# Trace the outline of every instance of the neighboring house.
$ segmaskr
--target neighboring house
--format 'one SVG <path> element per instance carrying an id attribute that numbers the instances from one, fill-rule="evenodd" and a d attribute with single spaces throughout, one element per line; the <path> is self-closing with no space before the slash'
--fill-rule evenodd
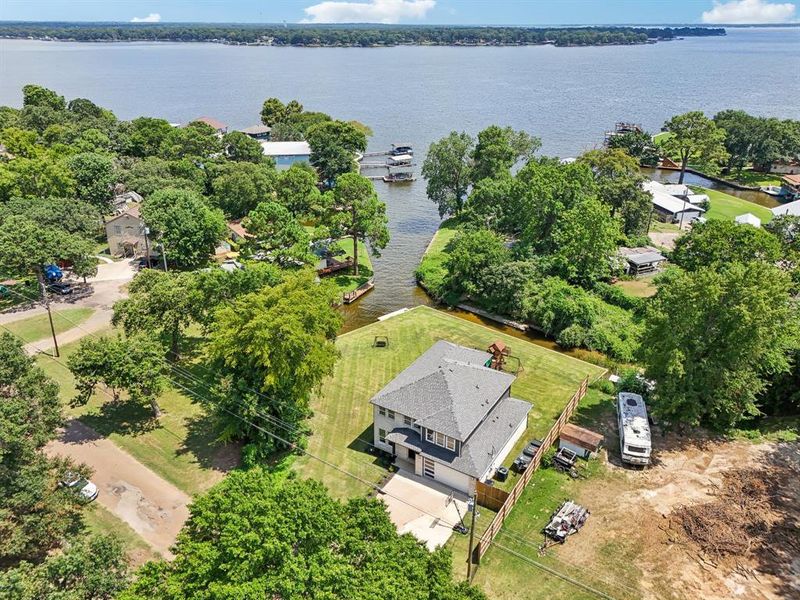
<path id="1" fill-rule="evenodd" d="M 240 132 L 256 140 L 261 141 L 266 141 L 270 139 L 271 129 L 269 126 L 263 125 L 256 125 L 254 126 L 248 127 L 240 130 Z"/>
<path id="2" fill-rule="evenodd" d="M 211 117 L 204 116 L 193 120 L 192 122 L 199 122 L 204 123 L 212 127 L 220 137 L 226 133 L 227 133 L 228 127 L 227 125 Z"/>
<path id="3" fill-rule="evenodd" d="M 618 250 L 618 254 L 625 260 L 624 269 L 625 273 L 629 275 L 636 276 L 656 272 L 668 258 L 658 252 L 658 249 L 650 246 L 633 248 L 621 247 Z"/>
<path id="4" fill-rule="evenodd" d="M 126 211 L 130 204 L 138 204 L 143 201 L 143 197 L 135 191 L 128 191 L 115 196 L 112 201 L 112 209 L 115 214 L 120 214 Z"/>
<path id="5" fill-rule="evenodd" d="M 118 215 L 108 218 L 105 224 L 105 228 L 110 252 L 113 256 L 129 257 L 144 256 L 149 251 L 151 255 L 156 254 L 152 241 L 145 236 L 145 225 L 140 215 L 140 203 L 128 204 L 126 209 Z"/>
<path id="6" fill-rule="evenodd" d="M 800 158 L 796 158 L 789 160 L 780 160 L 773 163 L 770 169 L 770 173 L 789 175 L 796 175 L 800 174 Z"/>
<path id="7" fill-rule="evenodd" d="M 474 491 L 476 482 L 490 479 L 527 427 L 527 416 L 532 407 L 530 403 L 512 398 L 510 388 L 516 376 L 490 368 L 493 357 L 491 353 L 467 348 L 445 341 L 438 341 L 370 400 L 374 414 L 373 429 L 375 446 L 393 455 L 398 466 L 468 494 Z"/>
<path id="8" fill-rule="evenodd" d="M 237 220 L 234 220 L 227 223 L 228 232 L 230 240 L 237 243 L 241 243 L 247 238 L 252 236 L 251 234 L 247 233 L 241 222 L 241 219 Z"/>
<path id="9" fill-rule="evenodd" d="M 664 221 L 675 223 L 681 222 L 688 223 L 701 217 L 705 211 L 703 208 L 692 203 L 690 196 L 677 197 L 669 193 L 669 190 L 676 191 L 682 191 L 676 188 L 672 188 L 658 182 L 652 181 L 647 181 L 642 184 L 643 188 L 651 194 L 652 198 L 653 207 L 657 215 Z"/>
<path id="10" fill-rule="evenodd" d="M 293 164 L 303 162 L 309 162 L 311 153 L 310 147 L 308 143 L 303 141 L 273 142 L 261 142 L 264 154 L 274 159 L 277 169 L 282 170 L 288 169 Z"/>
<path id="11" fill-rule="evenodd" d="M 751 213 L 746 213 L 735 217 L 735 222 L 739 224 L 746 224 L 751 225 L 757 228 L 761 228 L 761 220 L 756 216 Z"/>
<path id="12" fill-rule="evenodd" d="M 792 202 L 775 207 L 771 209 L 772 212 L 775 217 L 785 215 L 800 216 L 800 199 Z"/>

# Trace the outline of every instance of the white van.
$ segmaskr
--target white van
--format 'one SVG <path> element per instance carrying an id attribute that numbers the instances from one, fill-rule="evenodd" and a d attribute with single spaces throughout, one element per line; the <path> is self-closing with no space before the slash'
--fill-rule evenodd
<path id="1" fill-rule="evenodd" d="M 646 465 L 650 464 L 651 444 L 651 437 L 646 407 L 642 396 L 632 393 L 623 392 L 618 394 L 617 407 L 621 457 L 623 462 L 635 465 Z"/>

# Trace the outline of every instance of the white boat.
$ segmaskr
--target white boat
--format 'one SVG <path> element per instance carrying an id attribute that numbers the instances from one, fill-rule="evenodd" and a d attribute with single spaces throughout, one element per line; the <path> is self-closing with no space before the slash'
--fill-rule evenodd
<path id="1" fill-rule="evenodd" d="M 618 395 L 617 406 L 621 457 L 623 462 L 635 465 L 648 465 L 650 461 L 651 449 L 651 437 L 646 407 L 642 396 L 632 393 L 623 392 Z"/>
<path id="2" fill-rule="evenodd" d="M 774 185 L 768 185 L 770 186 L 764 186 L 760 187 L 761 191 L 769 195 L 778 197 L 783 195 L 783 187 Z"/>

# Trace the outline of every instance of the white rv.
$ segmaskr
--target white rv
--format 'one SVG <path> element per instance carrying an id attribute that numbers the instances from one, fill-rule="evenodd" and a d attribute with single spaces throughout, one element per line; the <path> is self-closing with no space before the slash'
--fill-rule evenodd
<path id="1" fill-rule="evenodd" d="M 643 398 L 638 394 L 623 392 L 618 395 L 617 406 L 621 457 L 623 462 L 636 465 L 646 465 L 650 463 L 651 445 L 651 437 L 646 408 Z"/>

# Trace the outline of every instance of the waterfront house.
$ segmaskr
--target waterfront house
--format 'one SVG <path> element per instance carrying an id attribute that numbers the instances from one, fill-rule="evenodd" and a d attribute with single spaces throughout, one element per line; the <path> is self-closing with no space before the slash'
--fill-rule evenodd
<path id="1" fill-rule="evenodd" d="M 688 223 L 701 217 L 705 210 L 700 206 L 694 204 L 686 197 L 679 198 L 674 196 L 668 192 L 669 188 L 663 184 L 653 181 L 647 181 L 642 184 L 643 188 L 651 194 L 653 207 L 655 213 L 661 220 L 672 223 Z"/>
<path id="2" fill-rule="evenodd" d="M 143 200 L 141 195 L 134 191 L 128 191 L 123 193 L 115 195 L 112 201 L 112 209 L 115 214 L 120 214 L 126 211 L 130 204 L 140 204 Z"/>
<path id="3" fill-rule="evenodd" d="M 293 164 L 303 162 L 309 162 L 311 153 L 310 147 L 308 142 L 302 141 L 275 142 L 269 141 L 261 142 L 261 144 L 265 155 L 274 158 L 277 170 L 283 170 L 287 169 Z"/>
<path id="4" fill-rule="evenodd" d="M 258 141 L 267 141 L 270 139 L 271 129 L 269 126 L 263 125 L 256 125 L 239 130 L 240 132 Z"/>
<path id="5" fill-rule="evenodd" d="M 453 489 L 469 494 L 474 491 L 477 481 L 489 480 L 526 429 L 531 404 L 511 397 L 511 385 L 515 379 L 514 375 L 491 368 L 493 355 L 489 352 L 464 347 L 445 341 L 438 341 L 372 398 L 374 445 L 392 455 L 398 467 L 441 483 Z"/>
<path id="6" fill-rule="evenodd" d="M 213 128 L 219 137 L 221 137 L 228 131 L 228 126 L 220 121 L 210 117 L 204 116 L 193 120 L 192 122 L 199 122 L 204 123 L 208 125 Z"/>
<path id="7" fill-rule="evenodd" d="M 790 198 L 788 199 L 800 199 L 800 175 L 793 175 L 786 175 L 781 178 L 781 194 Z"/>
<path id="8" fill-rule="evenodd" d="M 126 204 L 124 209 L 118 214 L 107 219 L 105 225 L 110 255 L 121 257 L 129 257 L 144 256 L 149 248 L 150 254 L 154 254 L 153 242 L 145 235 L 146 227 L 140 215 L 141 204 L 137 203 Z"/>

